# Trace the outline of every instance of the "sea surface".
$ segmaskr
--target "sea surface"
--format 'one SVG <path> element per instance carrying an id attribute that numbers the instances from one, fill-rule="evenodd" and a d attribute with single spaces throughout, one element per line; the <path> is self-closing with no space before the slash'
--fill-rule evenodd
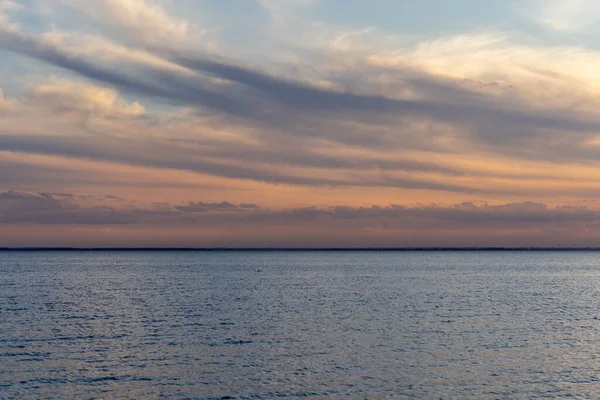
<path id="1" fill-rule="evenodd" d="M 100 252 L 0 252 L 0 399 L 86 398 L 263 399 L 296 398 L 331 399 L 461 399 L 600 398 L 600 252 Z"/>

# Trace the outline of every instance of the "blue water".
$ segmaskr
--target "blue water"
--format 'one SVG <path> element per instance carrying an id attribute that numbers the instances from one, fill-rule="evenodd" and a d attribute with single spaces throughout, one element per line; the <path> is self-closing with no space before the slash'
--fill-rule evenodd
<path id="1" fill-rule="evenodd" d="M 597 397 L 600 390 L 600 252 L 258 252 L 0 252 L 0 398 L 228 398 L 268 399 L 277 398 L 351 399 L 404 398 L 493 398 Z"/>

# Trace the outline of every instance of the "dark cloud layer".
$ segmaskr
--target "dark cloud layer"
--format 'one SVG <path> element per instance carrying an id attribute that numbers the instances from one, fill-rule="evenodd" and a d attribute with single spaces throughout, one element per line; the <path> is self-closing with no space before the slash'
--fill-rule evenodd
<path id="1" fill-rule="evenodd" d="M 582 206 L 563 206 L 549 207 L 545 204 L 533 202 L 512 203 L 501 205 L 477 204 L 469 202 L 448 206 L 430 205 L 411 207 L 400 205 L 361 207 L 353 207 L 342 205 L 323 207 L 312 206 L 290 209 L 267 209 L 255 204 L 222 202 L 190 202 L 186 205 L 162 204 L 154 208 L 126 207 L 116 207 L 114 203 L 107 205 L 84 206 L 76 203 L 82 196 L 65 193 L 28 193 L 9 191 L 0 193 L 0 223 L 72 224 L 95 225 L 168 223 L 186 225 L 204 222 L 215 224 L 241 225 L 252 224 L 259 226 L 265 224 L 290 225 L 316 222 L 326 224 L 335 224 L 350 220 L 359 225 L 369 226 L 375 223 L 398 227 L 417 228 L 454 225 L 458 228 L 475 227 L 505 227 L 531 225 L 541 227 L 554 224 L 596 224 L 600 222 L 600 212 Z M 105 202 L 116 199 L 105 195 Z"/>
<path id="2" fill-rule="evenodd" d="M 43 193 L 33 194 L 10 191 L 0 193 L 0 223 L 11 224 L 25 223 L 44 224 L 71 224 L 94 225 L 113 225 L 128 224 L 136 222 L 131 215 L 121 212 L 110 206 L 101 206 L 89 207 L 79 206 L 71 200 L 75 195 Z"/>
<path id="3" fill-rule="evenodd" d="M 235 210 L 241 210 L 256 209 L 261 208 L 257 205 L 244 203 L 237 205 L 229 202 L 223 201 L 219 203 L 211 202 L 212 203 L 201 202 L 189 202 L 188 205 L 182 206 L 175 206 L 174 208 L 179 211 L 192 213 L 207 212 L 212 211 Z"/>

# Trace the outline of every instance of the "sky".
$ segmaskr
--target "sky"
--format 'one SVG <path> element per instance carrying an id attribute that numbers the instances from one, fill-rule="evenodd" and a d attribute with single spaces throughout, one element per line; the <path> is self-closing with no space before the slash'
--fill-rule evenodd
<path id="1" fill-rule="evenodd" d="M 0 0 L 0 247 L 43 246 L 104 247 L 306 247 L 600 246 L 600 95 L 600 2 L 589 0 L 419 0 Z"/>

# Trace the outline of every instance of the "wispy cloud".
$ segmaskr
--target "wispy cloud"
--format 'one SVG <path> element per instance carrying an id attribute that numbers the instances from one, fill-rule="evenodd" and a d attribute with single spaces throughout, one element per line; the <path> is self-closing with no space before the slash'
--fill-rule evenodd
<path id="1" fill-rule="evenodd" d="M 0 175 L 0 188 L 14 197 L 8 207 L 55 207 L 51 218 L 45 209 L 32 212 L 30 222 L 98 224 L 104 219 L 130 225 L 152 220 L 172 224 L 183 219 L 212 218 L 211 224 L 241 224 L 244 217 L 256 224 L 296 221 L 327 224 L 331 221 L 373 221 L 375 216 L 411 227 L 433 220 L 432 229 L 450 222 L 489 226 L 503 222 L 502 230 L 519 220 L 551 225 L 550 220 L 581 224 L 580 217 L 597 218 L 591 209 L 554 208 L 554 204 L 572 204 L 599 195 L 600 119 L 595 111 L 600 103 L 600 83 L 593 67 L 600 59 L 598 51 L 578 47 L 541 45 L 517 34 L 490 30 L 433 38 L 393 40 L 377 29 L 367 29 L 298 38 L 287 50 L 296 56 L 283 61 L 278 53 L 246 60 L 223 48 L 210 48 L 191 31 L 204 28 L 170 15 L 158 2 L 101 0 L 94 8 L 87 2 L 70 0 L 59 3 L 94 25 L 94 30 L 78 31 L 78 26 L 39 33 L 40 27 L 10 25 L 10 12 L 0 30 L 0 49 L 31 60 L 48 74 L 29 79 L 20 93 L 0 94 L 0 167 L 12 173 Z M 135 211 L 99 204 L 89 206 L 54 196 L 33 195 L 31 183 L 53 179 L 56 187 L 45 187 L 39 192 L 68 193 L 83 185 L 86 178 L 104 186 L 127 187 L 134 198 L 145 200 Z M 216 193 L 241 187 L 255 193 L 254 197 L 228 202 L 225 194 L 208 201 L 194 198 L 204 188 Z M 310 8 L 312 1 L 291 3 L 263 2 L 271 13 Z M 434 197 L 458 199 L 459 206 L 416 207 L 413 203 Z M 388 198 L 409 196 L 404 206 L 361 207 L 356 204 L 382 204 L 377 197 L 383 191 Z M 353 201 L 339 206 L 323 206 L 326 193 L 351 193 Z M 180 191 L 176 201 L 165 201 L 176 189 L 196 186 L 193 196 Z M 268 196 L 277 208 L 258 202 L 261 191 L 270 191 Z M 98 171 L 111 171 L 109 182 L 100 182 Z M 85 165 L 87 169 L 73 172 L 69 186 L 66 171 Z M 483 197 L 495 200 L 488 205 L 470 202 Z M 162 185 L 164 190 L 148 195 L 145 189 Z M 149 201 L 168 204 L 158 210 L 149 206 Z M 119 168 L 132 174 L 117 178 Z M 278 190 L 288 191 L 285 196 L 272 195 Z M 294 208 L 282 205 L 295 198 Z M 324 194 L 317 200 L 312 193 L 317 190 Z M 173 182 L 174 173 L 185 178 Z"/>
<path id="2" fill-rule="evenodd" d="M 600 7 L 596 1 L 592 0 L 532 0 L 530 8 L 533 19 L 549 29 L 560 32 L 575 32 L 585 30 L 591 25 L 600 20 Z"/>
<path id="3" fill-rule="evenodd" d="M 85 14 L 94 20 L 104 25 L 122 38 L 138 41 L 146 45 L 153 45 L 159 43 L 181 44 L 189 38 L 189 22 L 168 15 L 163 8 L 154 2 L 146 0 L 97 0 L 91 8 L 87 0 L 64 0 L 65 3 Z"/>

